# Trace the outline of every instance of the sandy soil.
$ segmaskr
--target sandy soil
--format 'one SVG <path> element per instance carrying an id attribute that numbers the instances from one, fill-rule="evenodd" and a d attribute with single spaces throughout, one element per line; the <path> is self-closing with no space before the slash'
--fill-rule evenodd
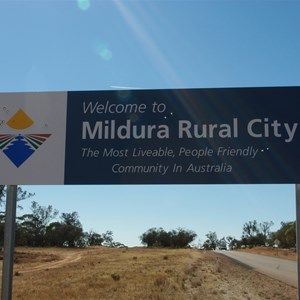
<path id="1" fill-rule="evenodd" d="M 246 268 L 235 263 L 210 251 L 200 251 L 193 249 L 151 249 L 141 248 L 119 249 L 100 248 L 88 249 L 39 249 L 21 248 L 16 251 L 15 259 L 13 291 L 13 299 L 88 299 L 110 299 L 138 300 L 142 299 L 173 300 L 187 300 L 191 299 L 208 300 L 224 299 L 233 300 L 245 299 L 250 300 L 264 299 L 281 300 L 296 299 L 297 289 Z"/>

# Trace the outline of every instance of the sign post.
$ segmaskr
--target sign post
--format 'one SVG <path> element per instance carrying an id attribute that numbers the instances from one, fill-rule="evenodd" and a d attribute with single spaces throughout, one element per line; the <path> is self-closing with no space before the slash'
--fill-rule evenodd
<path id="1" fill-rule="evenodd" d="M 4 242 L 3 268 L 2 271 L 2 281 L 1 300 L 10 300 L 12 297 L 12 281 L 13 275 L 14 253 L 15 236 L 16 220 L 16 211 L 17 189 L 17 185 L 8 185 L 7 188 L 6 211 L 5 223 Z"/>
<path id="2" fill-rule="evenodd" d="M 297 267 L 298 285 L 298 300 L 300 300 L 300 184 L 296 184 L 296 239 L 297 247 L 296 245 L 297 251 Z"/>

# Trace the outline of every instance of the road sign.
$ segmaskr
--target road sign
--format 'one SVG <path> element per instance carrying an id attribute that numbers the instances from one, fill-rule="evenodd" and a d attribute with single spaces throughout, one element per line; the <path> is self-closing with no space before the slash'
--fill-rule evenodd
<path id="1" fill-rule="evenodd" d="M 300 87 L 270 87 L 266 88 L 175 89 L 157 90 L 100 91 L 36 93 L 12 93 L 0 94 L 1 109 L 0 114 L 0 164 L 6 171 L 0 175 L 1 182 L 8 184 L 220 184 L 247 183 L 300 183 L 300 138 L 299 133 Z"/>

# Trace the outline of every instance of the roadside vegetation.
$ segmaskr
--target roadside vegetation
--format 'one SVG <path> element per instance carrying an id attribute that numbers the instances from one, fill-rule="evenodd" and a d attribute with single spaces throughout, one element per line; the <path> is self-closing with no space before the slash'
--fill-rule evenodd
<path id="1" fill-rule="evenodd" d="M 276 231 L 271 231 L 271 227 L 275 224 L 272 221 L 259 223 L 255 220 L 244 223 L 242 231 L 242 235 L 240 239 L 236 239 L 235 237 L 229 236 L 218 239 L 216 232 L 210 232 L 206 235 L 206 239 L 204 243 L 199 245 L 203 249 L 209 250 L 222 249 L 230 249 L 251 248 L 261 246 L 265 247 L 284 248 L 290 248 L 294 249 L 296 246 L 296 221 L 286 222 L 281 222 L 281 227 Z"/>
<path id="2" fill-rule="evenodd" d="M 22 215 L 17 218 L 16 231 L 16 246 L 45 247 L 67 247 L 71 248 L 78 247 L 101 246 L 116 248 L 123 248 L 127 246 L 119 242 L 114 241 L 113 232 L 109 230 L 103 233 L 99 233 L 94 231 L 84 232 L 77 211 L 61 213 L 50 205 L 45 207 L 40 205 L 36 202 L 32 200 L 31 209 L 31 213 Z M 198 248 L 207 250 L 252 248 L 257 246 L 280 248 L 289 248 L 294 249 L 296 245 L 296 221 L 281 222 L 281 227 L 276 231 L 271 230 L 274 223 L 271 221 L 258 222 L 254 220 L 244 223 L 242 230 L 242 235 L 239 239 L 229 235 L 229 236 L 218 238 L 217 233 L 210 231 L 206 234 L 206 239 L 201 243 L 195 244 L 195 240 L 197 236 L 195 231 L 183 228 L 179 228 L 167 231 L 162 228 L 158 228 L 154 227 L 141 234 L 140 239 L 142 245 L 149 247 L 172 248 L 184 248 L 192 246 Z M 3 243 L 5 217 L 5 186 L 0 185 L 0 247 Z M 27 192 L 18 187 L 18 204 L 20 205 L 24 199 L 32 198 L 34 194 Z"/>
<path id="3" fill-rule="evenodd" d="M 152 247 L 175 248 L 183 248 L 188 247 L 191 242 L 193 242 L 197 235 L 196 233 L 190 230 L 179 228 L 176 230 L 166 231 L 162 228 L 151 228 L 140 236 L 141 243 L 148 247 Z"/>
<path id="4" fill-rule="evenodd" d="M 63 213 L 59 214 L 59 212 L 50 205 L 46 207 L 40 206 L 37 202 L 33 201 L 31 207 L 31 213 L 17 217 L 16 228 L 16 238 L 15 245 L 18 246 L 41 247 L 67 247 L 72 248 L 76 247 L 97 246 L 120 247 L 126 247 L 122 244 L 113 240 L 113 232 L 108 230 L 104 233 L 100 234 L 94 231 L 84 232 L 77 212 Z M 3 245 L 4 228 L 5 220 L 5 216 L 0 218 L 0 244 Z"/>
<path id="5" fill-rule="evenodd" d="M 16 234 L 15 245 L 18 246 L 41 247 L 66 247 L 73 248 L 77 247 L 96 246 L 119 247 L 125 247 L 124 245 L 113 240 L 113 232 L 109 230 L 101 234 L 94 231 L 84 232 L 78 213 L 76 211 L 59 213 L 59 211 L 50 205 L 46 206 L 41 206 L 36 202 L 32 200 L 31 209 L 31 213 L 18 216 L 16 222 Z M 2 209 L 0 212 L 0 246 L 3 246 L 4 238 L 5 212 L 5 203 L 4 198 L 5 192 L 5 186 L 1 185 L 0 188 L 0 206 Z M 22 188 L 18 186 L 17 201 L 19 207 L 23 200 L 30 198 L 34 196 L 34 194 L 22 190 Z"/>

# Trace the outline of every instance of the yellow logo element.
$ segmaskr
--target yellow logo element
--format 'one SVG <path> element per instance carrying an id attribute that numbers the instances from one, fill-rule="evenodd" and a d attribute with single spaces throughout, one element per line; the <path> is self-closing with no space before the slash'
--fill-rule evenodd
<path id="1" fill-rule="evenodd" d="M 29 127 L 34 123 L 32 119 L 21 109 L 19 109 L 12 117 L 12 118 L 8 120 L 6 124 L 10 127 L 14 129 L 20 130 L 25 129 Z"/>

